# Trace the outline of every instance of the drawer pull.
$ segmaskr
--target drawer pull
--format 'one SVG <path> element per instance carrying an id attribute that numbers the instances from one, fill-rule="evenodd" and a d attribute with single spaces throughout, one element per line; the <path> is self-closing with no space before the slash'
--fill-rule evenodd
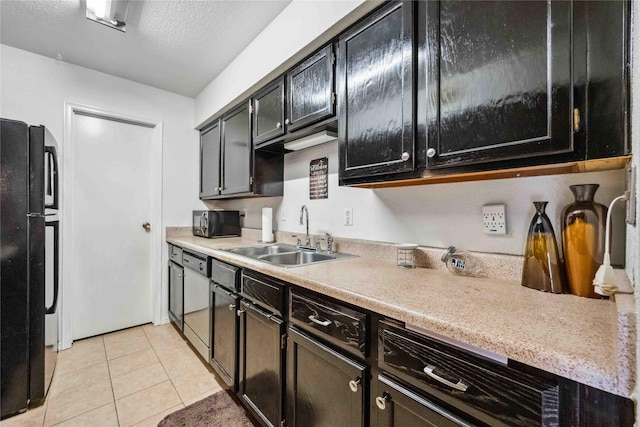
<path id="1" fill-rule="evenodd" d="M 355 393 L 356 392 L 358 391 L 359 386 L 361 383 L 361 379 L 362 378 L 358 377 L 354 380 L 350 380 L 349 383 L 350 390 Z"/>
<path id="2" fill-rule="evenodd" d="M 385 410 L 386 408 L 386 402 L 390 401 L 391 400 L 391 396 L 386 391 L 380 396 L 376 397 L 376 403 L 377 407 L 381 410 Z"/>
<path id="3" fill-rule="evenodd" d="M 233 311 L 236 307 L 236 305 L 234 304 L 229 304 L 229 307 L 228 307 L 230 311 Z"/>
<path id="4" fill-rule="evenodd" d="M 320 320 L 313 314 L 308 316 L 308 319 L 317 324 L 323 326 L 328 326 L 332 323 L 331 320 Z"/>
<path id="5" fill-rule="evenodd" d="M 425 374 L 441 383 L 450 387 L 457 390 L 465 392 L 469 386 L 460 380 L 459 379 L 458 383 L 453 383 L 437 375 L 433 371 L 435 370 L 435 366 L 431 365 L 427 365 L 424 369 Z"/>

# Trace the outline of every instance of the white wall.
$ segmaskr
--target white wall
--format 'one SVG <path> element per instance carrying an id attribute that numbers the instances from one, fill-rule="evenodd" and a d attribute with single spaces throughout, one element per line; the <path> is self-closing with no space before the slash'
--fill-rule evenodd
<path id="1" fill-rule="evenodd" d="M 443 184 L 371 190 L 338 186 L 338 156 L 337 141 L 285 155 L 285 178 L 284 197 L 236 200 L 224 202 L 207 202 L 211 206 L 248 210 L 245 226 L 261 228 L 261 208 L 265 206 L 273 207 L 278 229 L 293 232 L 304 232 L 304 227 L 299 225 L 299 212 L 303 204 L 308 205 L 311 233 L 331 232 L 334 236 L 392 242 L 408 242 L 438 247 L 456 246 L 478 251 L 513 254 L 523 254 L 526 236 L 530 222 L 535 212 L 532 201 L 549 200 L 547 212 L 558 235 L 560 231 L 560 218 L 562 209 L 574 200 L 568 185 L 587 183 L 600 183 L 595 199 L 604 205 L 623 192 L 624 171 L 616 171 Z M 482 231 L 481 206 L 488 203 L 507 203 L 508 236 L 487 236 Z M 309 200 L 309 161 L 327 156 L 329 160 L 329 199 Z M 624 240 L 623 209 L 617 209 L 614 223 L 618 232 L 614 239 L 618 264 L 624 262 Z M 345 207 L 353 207 L 353 226 L 344 226 L 343 221 Z M 287 221 L 282 220 L 282 209 L 287 211 Z"/>
<path id="2" fill-rule="evenodd" d="M 157 226 L 188 225 L 191 220 L 191 210 L 202 208 L 202 204 L 198 199 L 198 132 L 193 129 L 194 100 L 189 98 L 63 62 L 10 47 L 0 45 L 0 89 L 1 93 L 0 116 L 46 126 L 56 139 L 61 151 L 59 157 L 63 159 L 64 102 L 86 105 L 134 116 L 139 116 L 163 121 L 163 223 Z M 165 296 L 162 311 L 166 317 L 166 269 L 163 268 L 162 296 Z M 167 263 L 166 247 L 163 251 L 163 267 Z"/>
<path id="3" fill-rule="evenodd" d="M 195 126 L 199 128 L 214 116 L 250 95 L 256 89 L 286 70 L 321 46 L 357 19 L 381 3 L 380 1 L 364 0 L 325 0 L 321 1 L 293 0 L 255 40 L 212 82 L 196 97 Z"/>

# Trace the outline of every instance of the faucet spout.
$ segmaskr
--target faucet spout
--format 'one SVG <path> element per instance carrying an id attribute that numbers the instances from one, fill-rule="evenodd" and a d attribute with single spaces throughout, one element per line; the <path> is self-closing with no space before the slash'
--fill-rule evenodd
<path id="1" fill-rule="evenodd" d="M 304 220 L 306 219 L 306 239 L 305 246 L 309 247 L 311 243 L 310 241 L 309 228 L 309 217 L 308 210 L 306 204 L 301 207 L 300 213 L 299 224 L 302 225 L 304 224 Z"/>

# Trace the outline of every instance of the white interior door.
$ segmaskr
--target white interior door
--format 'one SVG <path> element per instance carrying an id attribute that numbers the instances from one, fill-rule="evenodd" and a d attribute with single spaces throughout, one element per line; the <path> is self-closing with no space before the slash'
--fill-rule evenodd
<path id="1" fill-rule="evenodd" d="M 73 205 L 70 213 L 73 302 L 73 340 L 150 322 L 153 318 L 152 265 L 152 234 L 142 226 L 146 222 L 151 223 L 154 130 L 147 126 L 76 114 L 72 128 L 73 136 L 73 177 L 70 188 L 73 193 Z"/>

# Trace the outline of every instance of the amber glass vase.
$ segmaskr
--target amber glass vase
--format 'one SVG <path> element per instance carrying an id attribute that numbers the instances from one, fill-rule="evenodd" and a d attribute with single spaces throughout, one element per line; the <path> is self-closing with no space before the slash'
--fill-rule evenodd
<path id="1" fill-rule="evenodd" d="M 570 292 L 583 297 L 600 298 L 595 292 L 592 283 L 596 273 L 603 261 L 605 245 L 605 221 L 607 213 L 607 209 L 604 205 L 594 202 L 594 196 L 599 184 L 584 184 L 569 186 L 575 197 L 574 203 L 566 207 L 563 212 L 563 226 L 562 237 L 566 272 Z"/>
<path id="2" fill-rule="evenodd" d="M 525 256 L 522 277 L 522 285 L 531 288 L 547 292 L 560 293 L 564 292 L 564 279 L 559 257 L 557 244 L 554 232 L 550 221 L 544 210 L 548 202 L 544 201 L 533 202 L 536 209 L 536 213 L 529 228 L 525 250 Z"/>

